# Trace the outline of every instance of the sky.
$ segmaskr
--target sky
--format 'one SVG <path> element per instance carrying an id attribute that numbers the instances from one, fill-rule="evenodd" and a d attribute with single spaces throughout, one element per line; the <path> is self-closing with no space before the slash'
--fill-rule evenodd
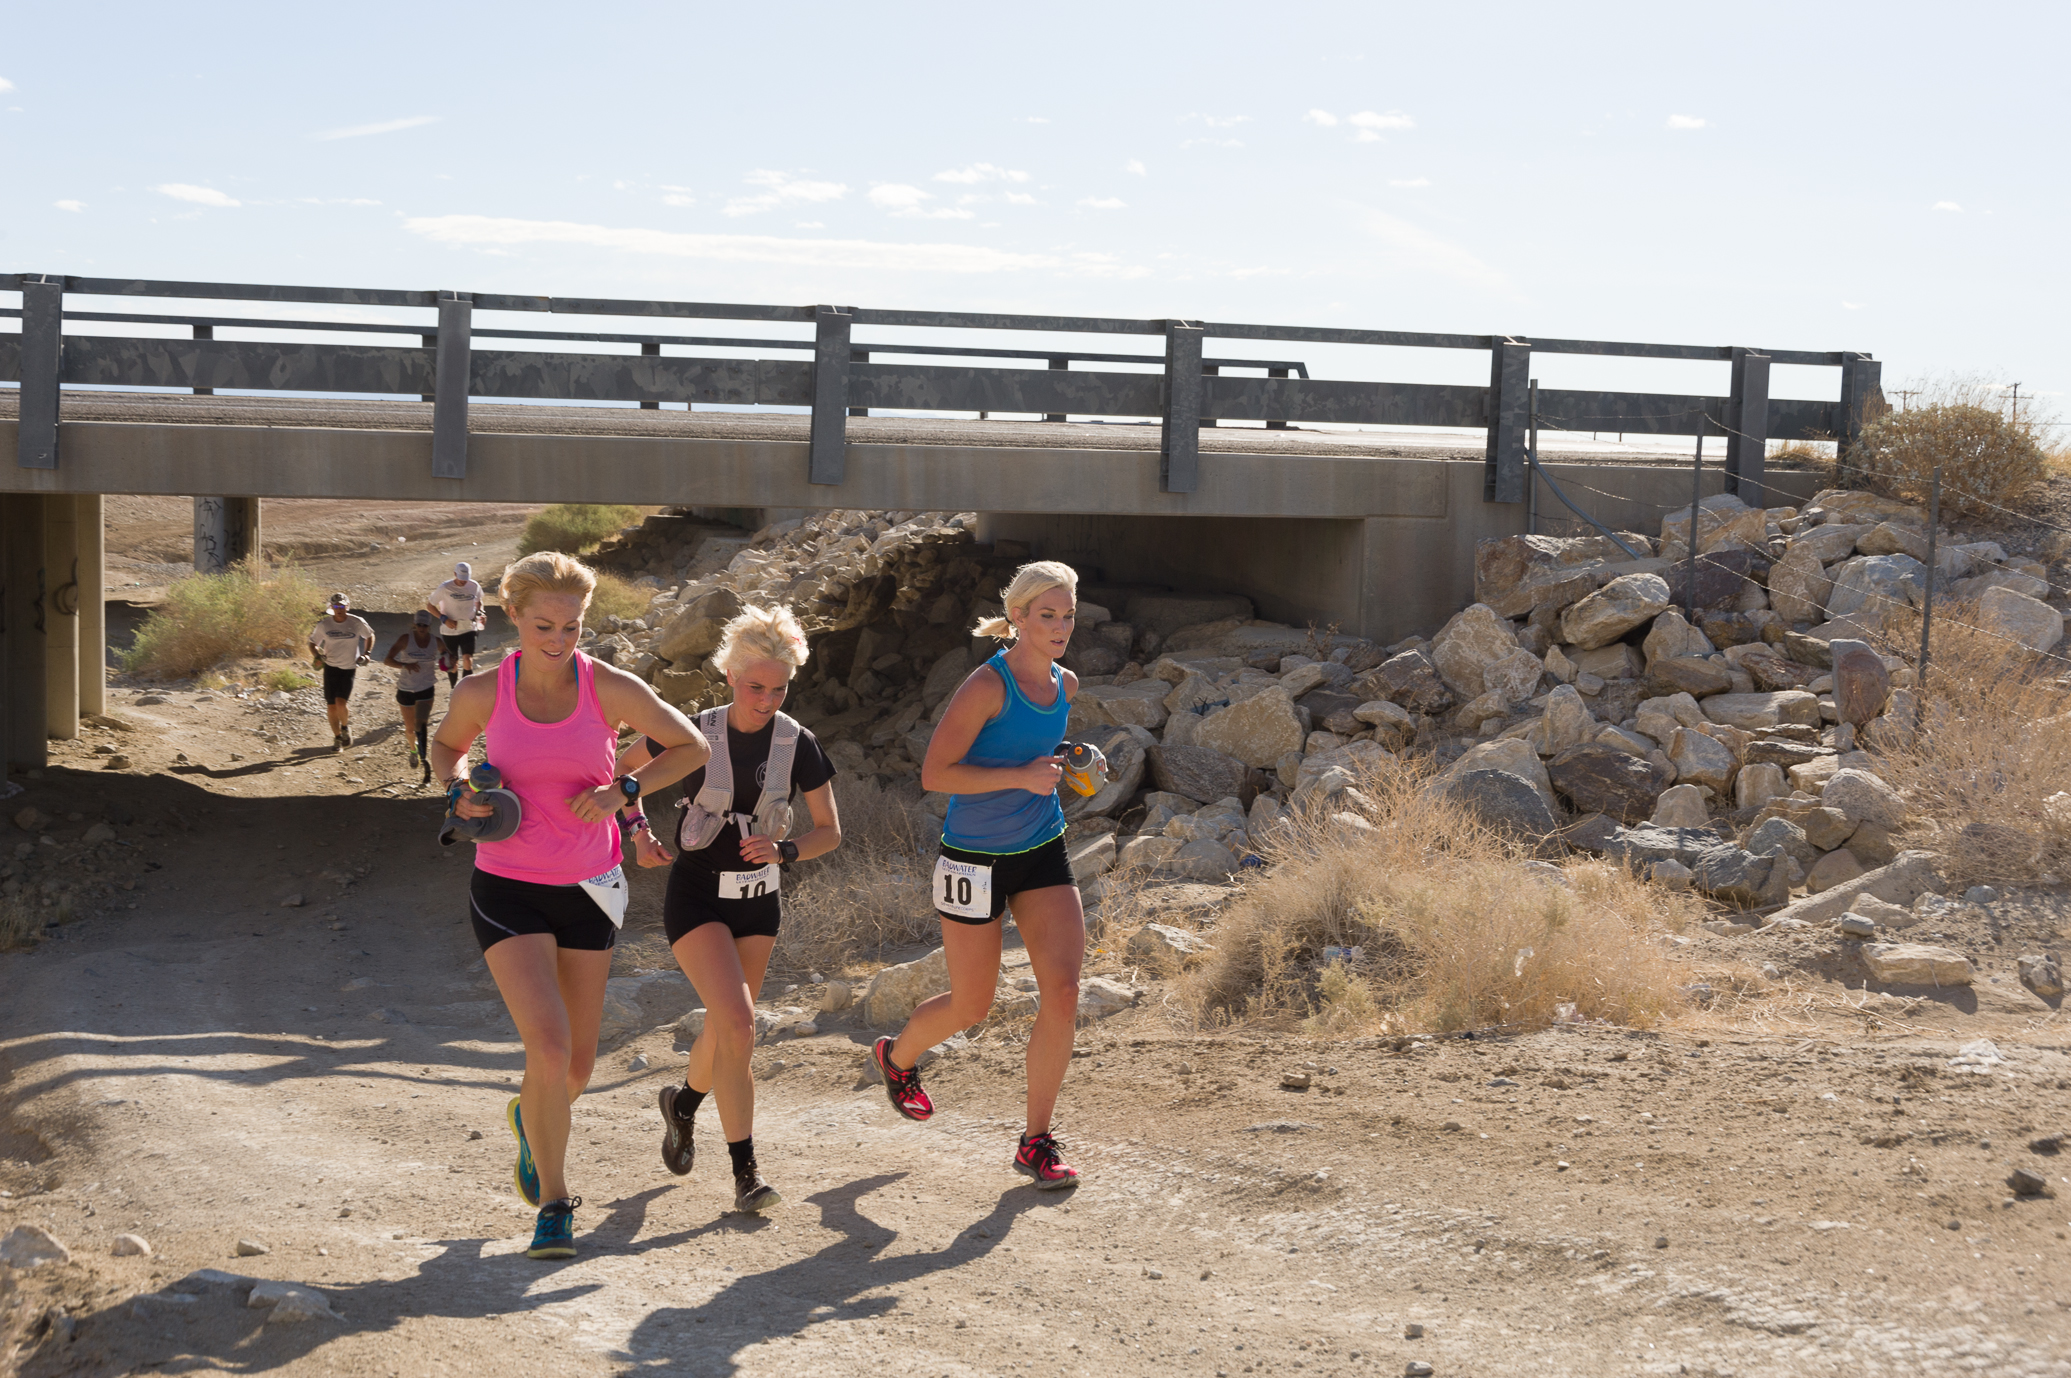
<path id="1" fill-rule="evenodd" d="M 2071 112 L 2059 89 L 2071 9 L 2060 5 L 1783 4 L 1431 4 L 637 5 L 148 6 L 118 2 L 93 10 L 17 6 L 0 32 L 0 271 L 677 299 L 1107 315 L 1866 352 L 1884 360 L 1886 389 L 1953 373 L 2013 384 L 2048 408 L 2071 389 L 2063 241 Z M 1486 383 L 1485 353 L 1301 347 L 1316 376 Z M 1726 365 L 1539 357 L 1533 371 L 1548 385 L 1724 392 Z M 1834 397 L 1833 370 L 1777 369 L 1775 394 Z"/>

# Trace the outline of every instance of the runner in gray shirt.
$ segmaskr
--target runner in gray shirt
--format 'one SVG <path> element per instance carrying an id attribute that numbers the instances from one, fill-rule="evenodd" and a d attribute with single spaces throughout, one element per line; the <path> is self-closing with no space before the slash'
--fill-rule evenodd
<path id="1" fill-rule="evenodd" d="M 430 781 L 427 738 L 434 697 L 438 665 L 443 648 L 432 630 L 436 619 L 427 609 L 415 612 L 412 629 L 394 642 L 382 663 L 398 670 L 396 696 L 410 748 L 409 764 L 423 767 L 423 784 Z"/>

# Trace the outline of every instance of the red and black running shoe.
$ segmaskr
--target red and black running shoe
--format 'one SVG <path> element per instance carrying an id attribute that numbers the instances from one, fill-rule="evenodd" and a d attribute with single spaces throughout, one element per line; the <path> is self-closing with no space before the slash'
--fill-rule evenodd
<path id="1" fill-rule="evenodd" d="M 901 1116 L 914 1121 L 925 1121 L 932 1116 L 932 1103 L 922 1087 L 917 1069 L 900 1069 L 891 1061 L 890 1054 L 895 1041 L 892 1037 L 880 1037 L 873 1046 L 871 1055 L 882 1075 L 891 1105 Z"/>
<path id="2" fill-rule="evenodd" d="M 1061 1147 L 1050 1132 L 1024 1136 L 1020 1140 L 1014 1164 L 1015 1171 L 1031 1178 L 1037 1190 L 1054 1190 L 1074 1186 L 1080 1181 L 1080 1173 L 1061 1159 Z"/>

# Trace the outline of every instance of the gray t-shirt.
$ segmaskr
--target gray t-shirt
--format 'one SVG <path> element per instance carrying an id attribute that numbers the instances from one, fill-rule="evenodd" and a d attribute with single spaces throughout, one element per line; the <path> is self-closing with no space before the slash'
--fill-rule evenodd
<path id="1" fill-rule="evenodd" d="M 355 666 L 363 644 L 371 645 L 374 634 L 370 624 L 357 615 L 349 614 L 342 622 L 328 615 L 310 632 L 309 645 L 319 652 L 325 664 L 333 668 L 348 669 Z"/>
<path id="2" fill-rule="evenodd" d="M 405 633 L 393 656 L 406 667 L 398 672 L 397 688 L 399 692 L 418 693 L 435 687 L 439 657 L 442 653 L 442 646 L 436 635 L 428 636 L 425 644 L 420 646 L 415 642 L 413 634 Z"/>

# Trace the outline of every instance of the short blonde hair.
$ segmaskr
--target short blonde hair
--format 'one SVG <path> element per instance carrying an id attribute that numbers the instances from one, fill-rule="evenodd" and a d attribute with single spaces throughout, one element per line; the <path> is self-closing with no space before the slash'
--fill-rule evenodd
<path id="1" fill-rule="evenodd" d="M 801 626 L 789 605 L 762 607 L 750 605 L 725 624 L 721 641 L 712 658 L 723 671 L 732 672 L 749 660 L 771 660 L 790 666 L 795 670 L 807 662 L 810 652 Z"/>
<path id="2" fill-rule="evenodd" d="M 1024 610 L 1038 598 L 1055 588 L 1064 587 L 1076 601 L 1077 573 L 1069 566 L 1057 561 L 1035 561 L 1019 567 L 1002 595 L 1003 606 L 1009 614 L 1016 609 Z M 972 634 L 1012 642 L 1018 634 L 1008 616 L 980 619 Z"/>
<path id="3" fill-rule="evenodd" d="M 499 591 L 507 612 L 512 617 L 520 616 L 530 600 L 540 595 L 580 595 L 586 608 L 594 591 L 596 580 L 591 570 L 568 555 L 559 552 L 543 551 L 526 556 L 507 566 L 501 577 Z"/>

